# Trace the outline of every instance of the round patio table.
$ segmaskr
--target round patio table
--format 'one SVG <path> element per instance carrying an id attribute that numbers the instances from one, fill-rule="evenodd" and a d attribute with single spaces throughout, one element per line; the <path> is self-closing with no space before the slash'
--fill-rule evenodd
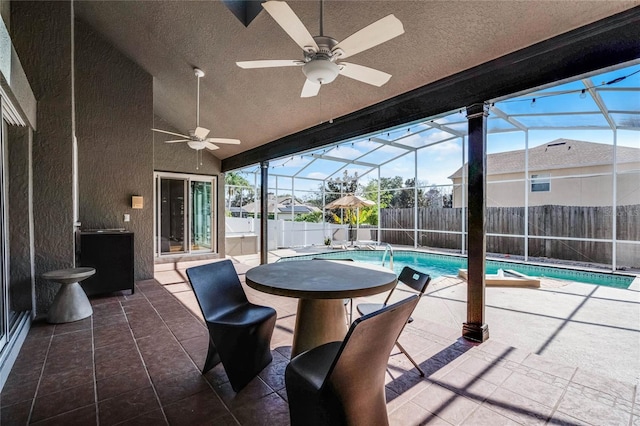
<path id="1" fill-rule="evenodd" d="M 297 314 L 291 356 L 292 358 L 305 351 L 329 342 L 343 340 L 347 331 L 347 324 L 343 299 L 372 295 L 392 289 L 398 280 L 394 271 L 381 267 L 364 263 L 323 260 L 302 260 L 300 261 L 288 261 L 262 265 L 253 268 L 247 271 L 245 277 L 248 286 L 262 292 L 282 296 L 298 298 Z"/>
<path id="2" fill-rule="evenodd" d="M 63 323 L 76 321 L 83 319 L 92 315 L 92 307 L 86 295 L 79 282 L 95 274 L 95 269 L 88 267 L 79 267 L 52 271 L 42 274 L 42 278 L 62 284 L 48 312 L 47 321 L 50 323 Z"/>

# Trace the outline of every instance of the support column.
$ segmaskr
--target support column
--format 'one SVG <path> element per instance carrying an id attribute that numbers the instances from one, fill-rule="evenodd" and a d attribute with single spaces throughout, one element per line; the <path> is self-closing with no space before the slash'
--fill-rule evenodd
<path id="1" fill-rule="evenodd" d="M 467 291 L 467 322 L 463 324 L 462 336 L 466 339 L 479 342 L 485 342 L 489 337 L 488 326 L 485 322 L 485 270 L 486 248 L 486 223 L 485 219 L 486 183 L 486 118 L 488 114 L 488 107 L 484 104 L 475 104 L 467 107 L 469 160 L 468 165 L 468 211 L 467 215 L 468 241 L 468 268 Z"/>
<path id="2" fill-rule="evenodd" d="M 261 264 L 268 264 L 268 172 L 269 162 L 260 162 L 261 174 L 261 190 L 260 213 L 260 222 L 261 226 L 260 239 L 260 254 Z"/>

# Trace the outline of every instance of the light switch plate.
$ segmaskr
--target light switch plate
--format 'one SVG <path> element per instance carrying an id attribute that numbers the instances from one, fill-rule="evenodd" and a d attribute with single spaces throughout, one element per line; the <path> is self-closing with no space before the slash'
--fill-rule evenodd
<path id="1" fill-rule="evenodd" d="M 129 222 L 130 220 L 130 215 L 128 214 L 124 214 L 124 222 Z"/>

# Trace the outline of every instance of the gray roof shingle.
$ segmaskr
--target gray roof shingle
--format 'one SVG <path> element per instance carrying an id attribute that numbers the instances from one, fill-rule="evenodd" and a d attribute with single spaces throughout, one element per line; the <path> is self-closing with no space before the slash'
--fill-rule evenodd
<path id="1" fill-rule="evenodd" d="M 612 164 L 613 154 L 613 145 L 560 138 L 539 146 L 529 149 L 529 171 L 559 169 L 574 167 L 581 167 Z M 523 171 L 525 162 L 525 149 L 491 154 L 487 155 L 487 163 L 488 175 L 511 173 Z M 623 163 L 640 162 L 640 149 L 623 146 L 617 146 L 617 163 Z M 462 168 L 460 168 L 448 178 L 451 179 L 460 178 L 462 174 Z"/>

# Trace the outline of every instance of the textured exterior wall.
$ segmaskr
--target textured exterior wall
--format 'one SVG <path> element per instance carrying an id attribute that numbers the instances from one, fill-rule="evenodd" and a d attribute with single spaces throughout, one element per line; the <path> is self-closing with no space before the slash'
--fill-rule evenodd
<path id="1" fill-rule="evenodd" d="M 72 135 L 71 46 L 71 3 L 67 1 L 44 2 L 12 1 L 11 6 L 11 38 L 38 103 L 37 119 L 39 128 L 33 139 L 33 194 L 36 294 L 36 315 L 46 312 L 59 286 L 39 278 L 43 272 L 74 266 L 73 200 L 72 195 Z"/>
<path id="2" fill-rule="evenodd" d="M 32 310 L 32 300 L 33 292 L 31 270 L 31 259 L 29 213 L 29 171 L 30 167 L 29 156 L 30 132 L 28 128 L 11 126 L 8 130 L 7 140 L 8 164 L 8 220 L 10 256 L 9 261 L 9 277 L 10 309 L 17 312 Z"/>
<path id="3" fill-rule="evenodd" d="M 124 228 L 135 233 L 135 280 L 153 278 L 153 138 L 150 130 L 153 124 L 153 77 L 101 38 L 88 25 L 76 20 L 75 36 L 76 56 L 76 105 L 79 175 L 79 206 L 82 229 L 105 228 Z M 131 208 L 131 195 L 144 196 L 144 209 Z M 123 222 L 123 214 L 130 214 L 130 222 Z"/>

